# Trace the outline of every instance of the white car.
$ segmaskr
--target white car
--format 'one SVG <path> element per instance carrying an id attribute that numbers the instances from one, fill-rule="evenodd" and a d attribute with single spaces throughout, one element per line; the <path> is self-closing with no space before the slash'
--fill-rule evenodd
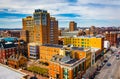
<path id="1" fill-rule="evenodd" d="M 117 53 L 116 57 L 117 61 L 119 59 L 119 55 Z"/>

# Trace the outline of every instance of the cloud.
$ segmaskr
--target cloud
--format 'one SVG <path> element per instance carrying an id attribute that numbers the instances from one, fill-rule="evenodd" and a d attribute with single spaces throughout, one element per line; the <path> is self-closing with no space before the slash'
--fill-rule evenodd
<path id="1" fill-rule="evenodd" d="M 67 17 L 72 17 L 70 18 L 76 17 L 80 17 L 80 15 L 72 13 L 67 13 L 69 14 L 64 13 L 66 14 L 58 14 L 55 16 Z"/>
<path id="2" fill-rule="evenodd" d="M 11 23 L 9 22 L 15 22 L 22 21 L 21 17 L 19 20 L 19 18 L 17 19 L 12 19 L 4 18 L 0 18 L 0 23 L 4 22 L 7 23 L 5 22 L 9 23 L 7 22 Z"/>
<path id="3" fill-rule="evenodd" d="M 83 21 L 82 22 L 81 24 L 80 22 L 81 26 L 83 22 L 87 22 L 86 24 L 91 22 L 91 24 L 95 22 L 99 25 L 99 24 L 103 22 L 100 21 L 110 21 L 108 20 L 117 21 L 115 20 L 120 21 L 120 15 L 119 17 L 120 11 L 120 0 L 19 0 L 4 0 L 6 1 L 1 0 L 0 3 L 0 12 L 15 14 L 15 16 L 10 16 L 12 15 L 7 16 L 8 18 L 9 17 L 7 20 L 11 17 L 13 20 L 17 18 L 23 18 L 28 15 L 32 15 L 34 11 L 34 9 L 44 9 L 48 10 L 49 13 L 53 16 L 57 18 L 60 22 L 60 23 L 65 24 L 64 26 L 66 26 L 66 22 L 67 23 L 67 25 L 70 20 L 73 20 L 77 22 Z M 119 23 L 114 22 L 113 23 L 114 26 L 114 23 L 120 25 Z M 105 23 L 107 23 L 112 25 L 111 23 L 107 22 Z M 6 19 L 6 17 L 5 17 L 4 19 Z M 20 16 L 18 15 L 21 14 Z"/>

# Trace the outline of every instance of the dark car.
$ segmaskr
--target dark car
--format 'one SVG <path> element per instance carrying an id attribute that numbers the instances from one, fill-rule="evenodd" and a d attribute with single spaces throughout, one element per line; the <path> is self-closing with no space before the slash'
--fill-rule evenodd
<path id="1" fill-rule="evenodd" d="M 104 60 L 105 64 L 108 60 Z"/>
<path id="2" fill-rule="evenodd" d="M 107 66 L 111 66 L 111 63 L 107 63 Z"/>

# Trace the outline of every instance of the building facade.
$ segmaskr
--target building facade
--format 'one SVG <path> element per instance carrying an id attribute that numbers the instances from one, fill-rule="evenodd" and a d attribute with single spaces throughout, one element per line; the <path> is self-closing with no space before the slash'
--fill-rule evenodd
<path id="1" fill-rule="evenodd" d="M 47 44 L 40 46 L 39 50 L 40 49 L 39 53 L 40 51 L 39 57 L 40 55 L 40 61 L 47 62 L 48 62 L 48 64 L 51 59 L 53 55 L 60 54 L 61 50 L 61 48 L 64 46 L 60 45 L 56 45 L 50 44 Z"/>
<path id="2" fill-rule="evenodd" d="M 34 35 L 35 39 L 35 42 L 37 42 L 41 44 L 50 43 L 50 33 L 49 35 L 50 31 L 50 14 L 45 10 L 36 9 L 34 13 L 33 12 L 34 22 L 34 26 L 35 26 L 34 30 L 35 36 Z"/>
<path id="3" fill-rule="evenodd" d="M 22 39 L 29 43 L 30 42 L 34 42 L 34 24 L 33 17 L 31 16 L 27 16 L 27 17 L 22 19 L 23 26 L 21 36 Z"/>
<path id="4" fill-rule="evenodd" d="M 75 21 L 70 21 L 69 26 L 69 30 L 72 31 L 78 30 L 77 29 L 77 23 L 73 22 Z"/>
<path id="5" fill-rule="evenodd" d="M 27 58 L 21 55 L 17 54 L 16 55 L 14 54 L 12 55 L 8 58 L 8 64 L 9 66 L 14 68 L 25 67 L 27 63 Z"/>
<path id="6" fill-rule="evenodd" d="M 50 20 L 50 44 L 58 44 L 58 21 L 53 17 L 51 17 Z"/>
<path id="7" fill-rule="evenodd" d="M 67 32 L 61 32 L 61 36 L 80 36 L 81 35 L 80 31 L 71 31 Z"/>
<path id="8" fill-rule="evenodd" d="M 1 37 L 15 37 L 20 38 L 20 32 L 22 31 L 18 30 L 8 30 L 6 31 L 1 31 L 0 34 Z"/>
<path id="9" fill-rule="evenodd" d="M 109 41 L 111 46 L 116 46 L 117 44 L 117 33 L 113 32 L 109 32 L 111 33 L 105 33 L 105 39 Z"/>
<path id="10" fill-rule="evenodd" d="M 87 70 L 91 65 L 92 63 L 92 60 L 91 62 L 92 58 L 91 55 L 92 57 L 91 49 L 89 48 L 85 48 L 87 49 L 81 48 L 73 47 L 72 52 L 72 58 L 79 59 L 86 58 L 86 62 L 85 66 Z"/>
<path id="11" fill-rule="evenodd" d="M 12 43 L 8 44 L 4 43 L 0 43 L 0 63 L 5 63 L 6 62 L 6 58 L 7 60 L 11 55 L 16 53 L 16 46 L 13 44 Z"/>
<path id="12" fill-rule="evenodd" d="M 34 42 L 42 44 L 46 44 L 50 43 L 53 44 L 58 44 L 58 22 L 54 17 L 50 17 L 50 15 L 46 10 L 36 9 L 35 10 L 33 14 L 33 18 L 32 16 L 27 16 L 27 17 L 22 19 L 23 27 L 21 34 L 21 38 L 28 42 L 29 43 Z"/>
<path id="13" fill-rule="evenodd" d="M 60 55 L 57 55 L 53 56 L 53 57 L 50 62 L 49 71 L 49 75 L 50 79 L 81 79 L 82 76 L 85 72 L 86 71 L 85 66 L 85 58 L 83 58 L 79 60 L 71 58 L 68 56 L 63 57 Z"/>
<path id="14" fill-rule="evenodd" d="M 88 37 L 82 36 L 80 37 L 64 37 L 64 45 L 72 44 L 73 46 L 78 47 L 82 47 L 86 48 L 90 47 L 99 48 L 102 50 L 104 46 L 103 47 L 104 43 L 104 38 L 98 37 Z"/>
<path id="15" fill-rule="evenodd" d="M 39 57 L 40 52 L 39 54 L 39 48 L 40 44 L 36 43 L 29 43 L 28 46 L 28 58 L 33 59 L 38 59 Z"/>

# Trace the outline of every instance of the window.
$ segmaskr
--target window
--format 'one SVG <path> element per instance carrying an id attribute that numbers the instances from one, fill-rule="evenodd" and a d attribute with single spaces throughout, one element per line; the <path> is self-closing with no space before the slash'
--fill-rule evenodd
<path id="1" fill-rule="evenodd" d="M 80 42 L 83 44 L 84 44 L 84 42 Z"/>
<path id="2" fill-rule="evenodd" d="M 84 45 L 81 46 L 84 47 Z"/>
<path id="3" fill-rule="evenodd" d="M 63 75 L 64 79 L 69 79 L 68 73 L 68 69 L 64 68 L 63 71 Z"/>
<path id="4" fill-rule="evenodd" d="M 81 65 L 79 63 L 78 70 L 79 72 L 81 69 Z"/>
<path id="5" fill-rule="evenodd" d="M 84 66 L 84 61 L 82 64 L 82 70 L 83 72 L 85 67 Z"/>
<path id="6" fill-rule="evenodd" d="M 34 21 L 35 23 L 35 25 L 40 25 L 41 23 L 40 24 L 40 19 L 38 19 Z"/>
<path id="7" fill-rule="evenodd" d="M 83 41 L 84 41 L 84 39 L 80 39 Z"/>
<path id="8" fill-rule="evenodd" d="M 77 76 L 77 67 L 73 69 L 73 74 L 74 78 Z"/>

